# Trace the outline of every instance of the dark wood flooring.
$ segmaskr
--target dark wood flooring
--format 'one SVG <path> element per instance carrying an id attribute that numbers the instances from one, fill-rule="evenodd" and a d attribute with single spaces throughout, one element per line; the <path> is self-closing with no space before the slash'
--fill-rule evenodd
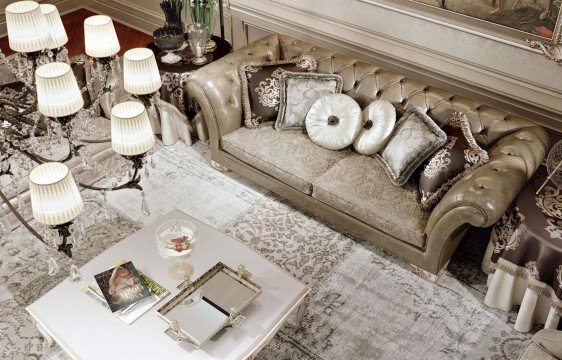
<path id="1" fill-rule="evenodd" d="M 97 14 L 85 9 L 80 9 L 67 14 L 62 15 L 62 20 L 66 30 L 69 40 L 66 46 L 69 52 L 69 56 L 73 56 L 85 53 L 84 44 L 84 36 L 83 21 L 88 17 Z M 152 36 L 131 28 L 118 22 L 114 21 L 114 25 L 121 47 L 120 56 L 129 49 L 139 47 L 145 47 L 147 43 L 152 42 Z M 7 36 L 0 38 L 0 49 L 7 55 L 13 54 L 13 51 L 9 48 Z"/>

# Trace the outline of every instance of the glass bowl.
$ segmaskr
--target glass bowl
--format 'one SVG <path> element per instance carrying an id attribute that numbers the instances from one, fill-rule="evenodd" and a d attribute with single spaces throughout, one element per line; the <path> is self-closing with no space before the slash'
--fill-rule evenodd
<path id="1" fill-rule="evenodd" d="M 183 45 L 184 41 L 184 33 L 182 28 L 178 27 L 160 27 L 153 32 L 154 42 L 158 48 L 164 51 L 171 51 L 179 49 Z"/>
<path id="2" fill-rule="evenodd" d="M 162 257 L 170 259 L 177 259 L 188 256 L 195 248 L 197 240 L 197 228 L 192 222 L 185 220 L 171 220 L 159 226 L 156 231 L 156 239 L 158 251 Z"/>

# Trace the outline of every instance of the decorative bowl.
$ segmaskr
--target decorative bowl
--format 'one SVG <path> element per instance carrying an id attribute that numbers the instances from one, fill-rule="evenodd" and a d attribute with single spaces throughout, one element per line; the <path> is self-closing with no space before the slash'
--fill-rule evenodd
<path id="1" fill-rule="evenodd" d="M 191 253 L 196 245 L 197 227 L 192 223 L 185 220 L 173 220 L 164 223 L 157 228 L 156 233 L 156 240 L 159 253 L 165 258 L 172 259 L 186 256 Z"/>
<path id="2" fill-rule="evenodd" d="M 179 49 L 183 45 L 184 41 L 184 33 L 182 28 L 178 27 L 173 27 L 165 26 L 157 29 L 153 32 L 154 42 L 158 48 L 164 51 L 170 51 Z"/>

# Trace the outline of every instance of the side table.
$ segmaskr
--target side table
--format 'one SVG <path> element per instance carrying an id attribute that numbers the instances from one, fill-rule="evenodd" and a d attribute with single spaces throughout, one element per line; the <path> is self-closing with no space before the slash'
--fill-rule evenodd
<path id="1" fill-rule="evenodd" d="M 208 139 L 208 132 L 198 104 L 195 99 L 189 95 L 185 86 L 189 75 L 201 67 L 211 62 L 219 59 L 231 52 L 232 48 L 231 44 L 217 36 L 213 36 L 213 40 L 217 43 L 217 48 L 211 53 L 206 54 L 208 61 L 202 65 L 194 65 L 191 60 L 193 56 L 188 48 L 174 52 L 183 58 L 178 63 L 172 64 L 162 63 L 161 58 L 164 53 L 152 42 L 147 45 L 155 54 L 163 85 L 160 91 L 160 98 L 165 101 L 173 105 L 182 113 L 186 115 L 196 136 L 200 139 L 204 141 Z M 161 123 L 164 145 L 174 142 L 185 135 L 179 130 L 183 126 L 176 124 Z M 165 133 L 169 139 L 164 139 Z"/>
<path id="2" fill-rule="evenodd" d="M 527 332 L 537 323 L 545 323 L 545 328 L 556 329 L 562 312 L 562 193 L 552 183 L 548 183 L 539 194 L 535 194 L 547 177 L 546 169 L 541 167 L 518 196 L 513 206 L 502 217 L 494 227 L 482 267 L 484 271 L 489 273 L 488 286 L 485 302 L 488 306 L 509 312 L 516 305 L 521 305 L 514 328 L 521 332 Z"/>

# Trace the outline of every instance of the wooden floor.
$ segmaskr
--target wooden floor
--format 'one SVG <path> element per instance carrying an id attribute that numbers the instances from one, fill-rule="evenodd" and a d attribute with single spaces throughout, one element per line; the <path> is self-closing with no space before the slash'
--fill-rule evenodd
<path id="1" fill-rule="evenodd" d="M 69 55 L 72 56 L 85 53 L 84 44 L 84 35 L 83 22 L 88 17 L 97 14 L 85 9 L 80 9 L 62 16 L 62 20 L 66 30 L 69 40 L 66 46 L 69 51 Z M 152 36 L 131 28 L 118 22 L 114 21 L 114 25 L 121 47 L 120 56 L 129 49 L 139 47 L 145 47 L 148 43 L 152 41 Z M 14 52 L 9 48 L 7 36 L 0 39 L 0 49 L 8 56 Z"/>

